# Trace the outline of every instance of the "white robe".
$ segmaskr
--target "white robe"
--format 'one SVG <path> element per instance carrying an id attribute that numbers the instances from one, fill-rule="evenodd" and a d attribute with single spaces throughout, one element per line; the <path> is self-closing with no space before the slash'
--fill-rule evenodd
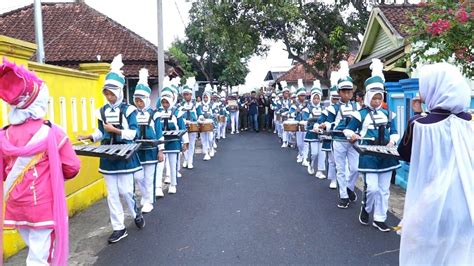
<path id="1" fill-rule="evenodd" d="M 432 124 L 423 124 L 415 122 L 413 133 L 413 142 L 404 215 L 401 225 L 400 265 L 474 265 L 474 121 L 469 122 L 452 115 L 447 119 Z"/>

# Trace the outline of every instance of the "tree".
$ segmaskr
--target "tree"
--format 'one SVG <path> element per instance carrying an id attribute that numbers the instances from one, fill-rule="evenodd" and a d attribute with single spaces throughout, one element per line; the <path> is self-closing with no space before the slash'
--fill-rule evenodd
<path id="1" fill-rule="evenodd" d="M 177 61 L 183 70 L 184 71 L 184 75 L 182 78 L 183 81 L 187 79 L 188 77 L 192 77 L 197 75 L 196 71 L 194 71 L 190 59 L 187 54 L 186 55 L 183 51 L 182 43 L 179 42 L 179 40 L 176 40 L 169 49 L 168 51 L 171 56 Z"/>
<path id="2" fill-rule="evenodd" d="M 260 54 L 266 51 L 266 47 L 261 44 L 260 34 L 252 23 L 253 21 L 248 19 L 249 13 L 245 13 L 245 9 L 242 4 L 235 1 L 221 1 L 217 3 L 211 0 L 194 2 L 190 12 L 190 22 L 185 29 L 186 39 L 179 44 L 180 50 L 190 58 L 195 68 L 199 73 L 203 77 L 208 81 L 212 81 L 216 79 L 220 82 L 229 85 L 237 85 L 243 83 L 248 72 L 247 63 L 248 59 L 254 54 Z"/>

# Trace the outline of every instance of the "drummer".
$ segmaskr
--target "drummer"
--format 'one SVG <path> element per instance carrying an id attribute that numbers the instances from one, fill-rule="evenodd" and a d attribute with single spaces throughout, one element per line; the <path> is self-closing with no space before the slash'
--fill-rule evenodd
<path id="1" fill-rule="evenodd" d="M 148 69 L 141 69 L 139 72 L 139 80 L 133 96 L 135 104 L 137 108 L 137 120 L 140 132 L 140 139 L 155 140 L 163 140 L 161 125 L 157 119 L 158 119 L 154 112 L 150 107 L 151 102 L 150 97 L 151 90 L 148 84 Z M 163 193 L 161 189 L 154 190 L 155 177 L 157 165 L 158 162 L 164 162 L 164 156 L 163 152 L 164 148 L 164 144 L 160 144 L 158 147 L 142 146 L 138 153 L 143 170 L 143 175 L 141 175 L 137 178 L 137 182 L 141 191 L 142 199 L 141 198 L 142 213 L 148 213 L 152 211 L 155 197 L 163 197 Z"/>
<path id="2" fill-rule="evenodd" d="M 166 77 L 163 86 L 164 87 L 161 93 L 160 105 L 157 104 L 156 114 L 160 120 L 163 131 L 186 130 L 184 118 L 179 109 L 173 108 L 177 97 L 171 87 L 175 85 L 178 78 L 171 80 L 171 81 Z M 189 141 L 188 133 L 183 135 L 181 140 L 166 142 L 165 145 L 164 153 L 170 167 L 170 185 L 168 189 L 168 194 L 175 194 L 177 191 L 177 177 L 179 162 L 178 160 L 180 151 L 186 152 L 188 147 Z M 157 180 L 162 180 L 163 168 L 162 170 L 163 164 L 159 164 L 157 170 Z"/>
<path id="3" fill-rule="evenodd" d="M 239 111 L 240 107 L 238 99 L 237 94 L 236 92 L 232 92 L 232 95 L 228 96 L 228 101 L 226 107 L 230 115 L 231 130 L 231 134 L 235 134 L 234 133 L 238 134 L 239 132 Z"/>
<path id="4" fill-rule="evenodd" d="M 329 188 L 332 189 L 337 189 L 336 170 L 336 166 L 334 158 L 334 154 L 332 148 L 332 140 L 323 139 L 321 151 L 325 152 L 328 164 L 327 167 L 327 177 L 330 181 Z M 340 96 L 337 91 L 338 72 L 333 71 L 330 78 L 331 84 L 330 93 L 329 91 L 330 97 L 330 106 L 337 104 L 340 100 Z M 320 126 L 327 121 L 328 113 L 328 108 L 325 108 L 322 112 L 318 123 Z M 330 127 L 327 128 L 331 129 Z"/>
<path id="5" fill-rule="evenodd" d="M 193 89 L 196 83 L 195 77 L 191 77 L 187 79 L 185 86 L 183 86 L 182 91 L 183 100 L 180 105 L 181 112 L 185 113 L 184 114 L 184 120 L 187 125 L 191 123 L 197 123 L 198 117 L 202 114 L 201 107 L 197 105 L 196 100 L 192 99 L 193 93 Z M 195 149 L 195 144 L 197 136 L 197 132 L 188 132 L 189 144 L 189 148 L 184 154 L 184 158 L 182 166 L 185 168 L 192 169 L 194 168 L 193 164 L 193 160 Z"/>
<path id="6" fill-rule="evenodd" d="M 394 147 L 400 138 L 396 128 L 395 114 L 388 110 L 382 108 L 382 104 L 384 96 L 384 76 L 382 72 L 383 66 L 382 62 L 378 59 L 372 59 L 372 63 L 370 67 L 372 70 L 372 76 L 365 81 L 366 94 L 364 100 L 364 108 L 357 112 L 353 113 L 353 117 L 343 133 L 354 142 L 364 138 L 360 143 L 364 145 L 383 145 L 389 147 Z M 387 232 L 391 229 L 384 223 L 387 217 L 390 182 L 393 170 L 400 167 L 399 161 L 395 159 L 379 157 L 371 155 L 361 155 L 359 159 L 359 171 L 364 174 L 364 180 L 366 189 L 363 202 L 359 216 L 359 222 L 364 225 L 369 225 L 369 216 L 373 211 L 373 221 L 372 225 L 381 231 Z M 363 132 L 363 137 L 356 132 Z M 374 140 L 367 140 L 372 137 Z"/>
<path id="7" fill-rule="evenodd" d="M 210 84 L 207 84 L 204 91 L 202 100 L 201 105 L 201 114 L 198 121 L 202 123 L 206 122 L 210 122 L 214 125 L 214 115 L 211 102 L 212 88 Z M 213 141 L 214 137 L 214 131 L 208 132 L 202 132 L 200 133 L 204 156 L 203 160 L 207 161 L 211 159 L 214 155 Z"/>
<path id="8" fill-rule="evenodd" d="M 227 138 L 226 137 L 226 128 L 228 119 L 227 119 L 230 115 L 229 111 L 227 109 L 226 97 L 221 97 L 220 105 L 218 107 L 219 122 L 218 123 L 217 138 L 218 140 Z"/>
<path id="9" fill-rule="evenodd" d="M 97 115 L 98 121 L 98 127 L 92 135 L 86 136 L 78 136 L 79 140 L 89 139 L 95 142 L 98 141 L 105 145 L 110 144 L 119 144 L 132 143 L 138 137 L 140 133 L 137 122 L 137 109 L 133 106 L 123 103 L 123 88 L 125 84 L 125 79 L 122 73 L 122 56 L 118 55 L 113 60 L 111 64 L 111 71 L 106 75 L 105 82 L 102 92 L 107 100 L 107 104 L 100 108 Z M 137 208 L 134 193 L 134 177 L 143 169 L 139 160 L 138 154 L 134 154 L 129 160 L 113 160 L 106 158 L 100 158 L 99 172 L 103 174 L 106 184 L 108 194 L 107 198 L 110 214 L 110 220 L 112 224 L 113 232 L 108 239 L 108 243 L 115 243 L 126 237 L 128 234 L 125 226 L 123 206 L 120 200 L 120 195 L 124 198 L 133 217 L 136 225 L 139 229 L 145 227 L 145 221 L 141 213 Z"/>
<path id="10" fill-rule="evenodd" d="M 280 83 L 282 87 L 282 91 L 283 99 L 281 100 L 280 113 L 282 117 L 282 122 L 283 122 L 287 119 L 290 108 L 292 104 L 290 97 L 290 89 L 288 86 L 286 81 L 281 81 Z M 281 147 L 284 148 L 289 147 L 292 135 L 291 132 L 287 132 L 283 130 L 282 126 L 281 124 L 282 139 L 282 143 Z"/>
<path id="11" fill-rule="evenodd" d="M 359 155 L 350 142 L 348 142 L 342 131 L 347 127 L 351 119 L 351 115 L 358 110 L 358 104 L 354 101 L 351 100 L 353 96 L 353 84 L 352 79 L 349 75 L 349 67 L 347 61 L 341 61 L 340 65 L 338 85 L 338 93 L 340 94 L 341 98 L 340 102 L 332 106 L 328 107 L 328 115 L 326 123 L 323 127 L 330 128 L 327 123 L 331 123 L 335 125 L 335 130 L 339 131 L 342 133 L 333 133 L 333 143 L 334 155 L 336 166 L 336 173 L 339 190 L 339 201 L 336 207 L 345 209 L 349 207 L 349 203 L 357 200 L 357 195 L 354 190 L 358 175 L 357 164 L 358 166 Z M 349 175 L 346 175 L 346 171 L 347 161 L 349 165 Z"/>
<path id="12" fill-rule="evenodd" d="M 304 113 L 303 110 L 307 107 L 306 94 L 306 88 L 304 87 L 303 80 L 299 78 L 298 83 L 298 88 L 295 95 L 298 96 L 294 103 L 290 108 L 290 117 L 299 122 L 306 121 L 308 117 L 304 117 Z M 304 151 L 304 141 L 305 131 L 297 131 L 296 134 L 296 142 L 298 150 L 297 163 L 305 162 L 302 164 L 307 167 L 306 155 Z"/>
<path id="13" fill-rule="evenodd" d="M 308 118 L 307 126 L 307 130 L 305 136 L 305 146 L 307 146 L 306 150 L 308 151 L 308 164 L 307 168 L 308 174 L 313 175 L 315 172 L 314 168 L 317 168 L 317 172 L 315 176 L 320 179 L 324 179 L 326 177 L 323 173 L 325 166 L 325 161 L 326 157 L 324 152 L 322 150 L 322 144 L 319 140 L 319 126 L 318 121 L 320 118 L 323 110 L 320 103 L 321 103 L 322 92 L 320 82 L 319 80 L 315 80 L 312 87 L 311 92 L 311 100 L 307 107 L 303 110 L 304 114 L 303 116 Z"/>
<path id="14" fill-rule="evenodd" d="M 212 144 L 214 149 L 214 155 L 217 151 L 217 144 L 219 133 L 218 131 L 219 127 L 219 114 L 218 116 L 220 106 L 221 104 L 220 100 L 220 96 L 215 89 L 214 87 L 211 99 L 212 105 L 211 104 L 214 116 L 213 114 L 214 126 L 214 136 Z"/>

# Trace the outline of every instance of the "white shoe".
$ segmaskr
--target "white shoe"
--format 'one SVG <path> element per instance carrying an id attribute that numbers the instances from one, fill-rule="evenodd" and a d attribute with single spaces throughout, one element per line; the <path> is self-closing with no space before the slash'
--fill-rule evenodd
<path id="1" fill-rule="evenodd" d="M 302 166 L 306 167 L 310 166 L 309 165 L 308 161 L 303 159 Z"/>
<path id="2" fill-rule="evenodd" d="M 210 160 L 211 158 L 209 154 L 210 153 L 206 153 L 203 160 L 206 161 Z"/>
<path id="3" fill-rule="evenodd" d="M 236 134 L 239 134 L 241 132 L 237 131 L 236 130 Z"/>
<path id="4" fill-rule="evenodd" d="M 177 177 L 180 178 L 182 177 L 182 174 L 179 172 L 177 172 Z"/>
<path id="5" fill-rule="evenodd" d="M 222 136 L 222 139 L 226 139 L 226 137 L 224 136 Z"/>
<path id="6" fill-rule="evenodd" d="M 298 155 L 297 158 L 297 163 L 302 163 L 303 160 L 302 156 Z"/>
<path id="7" fill-rule="evenodd" d="M 170 184 L 171 180 L 170 182 L 170 178 L 171 177 L 167 176 L 164 181 L 165 184 Z"/>
<path id="8" fill-rule="evenodd" d="M 324 179 L 327 177 L 320 171 L 318 171 L 315 176 L 320 179 Z"/>
<path id="9" fill-rule="evenodd" d="M 192 163 L 188 163 L 188 169 L 193 169 L 193 164 Z"/>
<path id="10" fill-rule="evenodd" d="M 184 161 L 183 162 L 182 167 L 185 168 L 189 167 L 188 166 L 188 164 L 186 160 Z"/>
<path id="11" fill-rule="evenodd" d="M 314 168 L 309 165 L 307 167 L 307 171 L 309 175 L 313 175 L 315 173 Z"/>
<path id="12" fill-rule="evenodd" d="M 336 180 L 332 180 L 329 186 L 329 188 L 334 189 L 338 188 L 337 187 L 337 181 Z"/>
<path id="13" fill-rule="evenodd" d="M 168 189 L 168 194 L 175 194 L 177 189 L 176 190 L 176 186 L 174 186 L 170 185 Z"/>
<path id="14" fill-rule="evenodd" d="M 284 142 L 283 143 L 281 146 L 281 148 L 285 148 L 288 147 L 288 143 Z"/>
<path id="15" fill-rule="evenodd" d="M 215 150 L 213 149 L 211 149 L 209 153 L 209 154 L 211 158 L 214 157 L 215 153 Z"/>
<path id="16" fill-rule="evenodd" d="M 277 132 L 278 131 L 274 130 L 273 133 L 276 134 Z"/>
<path id="17" fill-rule="evenodd" d="M 164 197 L 164 194 L 162 188 L 160 187 L 161 188 L 157 188 L 155 192 L 155 196 L 156 198 L 163 197 Z"/>
<path id="18" fill-rule="evenodd" d="M 217 144 L 215 142 L 213 145 L 214 150 L 215 149 L 217 149 Z"/>
<path id="19" fill-rule="evenodd" d="M 153 209 L 153 205 L 149 203 L 145 203 L 142 208 L 141 211 L 143 213 L 150 213 Z"/>
<path id="20" fill-rule="evenodd" d="M 235 133 L 233 131 L 229 134 L 233 135 Z"/>

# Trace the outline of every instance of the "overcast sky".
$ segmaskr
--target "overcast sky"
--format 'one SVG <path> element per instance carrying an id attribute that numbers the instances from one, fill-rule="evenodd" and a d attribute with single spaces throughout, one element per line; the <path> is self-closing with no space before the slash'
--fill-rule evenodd
<path id="1" fill-rule="evenodd" d="M 153 43 L 157 44 L 157 0 L 85 0 L 86 4 L 92 7 L 142 36 Z M 164 39 L 165 49 L 168 48 L 175 38 L 185 38 L 184 30 L 185 26 L 188 22 L 188 13 L 192 2 L 184 0 L 163 0 Z M 287 57 L 287 53 L 283 49 L 283 45 L 272 42 L 269 42 L 272 48 L 267 57 L 254 57 L 250 60 L 249 65 L 250 72 L 246 79 L 246 87 L 257 87 L 263 85 L 263 80 L 268 70 L 276 68 L 279 69 L 284 68 L 289 69 L 291 62 Z M 0 0 L 0 13 L 23 7 L 24 6 L 33 3 L 33 0 Z M 41 2 L 74 2 L 70 0 L 56 1 L 58 0 L 49 0 Z"/>

